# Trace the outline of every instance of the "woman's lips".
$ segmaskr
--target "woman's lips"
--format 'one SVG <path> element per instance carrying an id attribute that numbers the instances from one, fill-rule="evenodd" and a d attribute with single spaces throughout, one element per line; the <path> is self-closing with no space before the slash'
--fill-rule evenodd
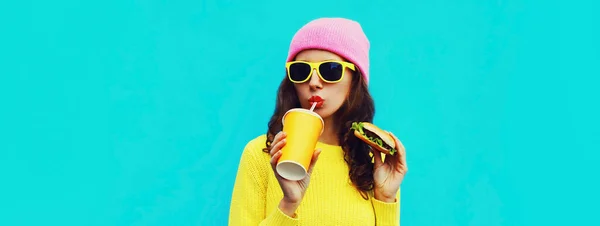
<path id="1" fill-rule="evenodd" d="M 310 103 L 311 102 L 319 102 L 324 100 L 319 96 L 316 95 L 309 98 Z"/>
<path id="2" fill-rule="evenodd" d="M 323 105 L 324 101 L 324 99 L 323 99 L 319 96 L 313 96 L 308 100 L 311 106 L 315 103 L 317 103 L 316 107 L 321 107 Z"/>
<path id="3" fill-rule="evenodd" d="M 314 107 L 318 108 L 323 107 L 321 106 L 325 103 L 322 101 L 318 102 L 310 102 L 311 108 L 313 104 L 316 103 L 316 106 Z"/>

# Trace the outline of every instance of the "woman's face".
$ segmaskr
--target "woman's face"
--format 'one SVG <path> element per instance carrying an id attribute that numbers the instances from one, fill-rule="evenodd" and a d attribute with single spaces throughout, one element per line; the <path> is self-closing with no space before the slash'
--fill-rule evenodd
<path id="1" fill-rule="evenodd" d="M 317 70 L 313 70 L 310 79 L 303 83 L 295 83 L 295 88 L 301 104 L 302 108 L 310 109 L 313 103 L 316 102 L 317 106 L 314 111 L 323 118 L 327 118 L 334 114 L 344 103 L 350 89 L 352 81 L 352 71 L 346 67 L 343 78 L 340 82 L 334 83 L 328 83 L 322 80 L 318 75 Z M 318 62 L 328 60 L 344 60 L 339 56 L 331 52 L 322 50 L 306 50 L 301 52 L 297 55 L 295 60 L 313 62 Z"/>

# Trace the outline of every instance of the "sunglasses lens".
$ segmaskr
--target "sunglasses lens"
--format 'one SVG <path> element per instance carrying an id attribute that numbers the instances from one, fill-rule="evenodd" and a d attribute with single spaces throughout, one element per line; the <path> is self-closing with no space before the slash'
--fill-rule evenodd
<path id="1" fill-rule="evenodd" d="M 328 62 L 320 65 L 319 70 L 324 80 L 331 81 L 331 82 L 340 80 L 342 76 L 343 68 L 343 67 L 340 63 L 332 62 Z"/>
<path id="2" fill-rule="evenodd" d="M 302 81 L 306 79 L 310 74 L 311 73 L 311 69 L 310 65 L 303 63 L 294 63 L 289 66 L 290 79 L 294 81 Z"/>

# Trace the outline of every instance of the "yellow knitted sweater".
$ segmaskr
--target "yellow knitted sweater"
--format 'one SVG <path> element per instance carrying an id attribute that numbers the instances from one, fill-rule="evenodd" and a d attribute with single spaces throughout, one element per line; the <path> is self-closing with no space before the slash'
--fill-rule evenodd
<path id="1" fill-rule="evenodd" d="M 232 195 L 229 219 L 229 226 L 269 226 L 273 225 L 282 226 L 302 226 L 306 225 L 323 226 L 338 226 L 399 225 L 400 219 L 400 190 L 395 203 L 386 203 L 373 198 L 371 193 L 368 200 L 364 199 L 355 187 L 353 187 L 348 174 L 349 168 L 343 157 L 342 147 L 320 143 L 316 144 L 322 151 L 313 171 L 309 186 L 294 218 L 285 215 L 278 207 L 283 195 L 269 162 L 270 158 L 269 154 L 261 151 L 265 144 L 266 135 L 261 135 L 248 142 L 244 149 L 242 154 Z"/>

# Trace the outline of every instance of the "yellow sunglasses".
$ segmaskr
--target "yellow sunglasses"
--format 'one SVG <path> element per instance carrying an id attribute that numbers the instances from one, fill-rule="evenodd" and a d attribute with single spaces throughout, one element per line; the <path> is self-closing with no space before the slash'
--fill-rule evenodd
<path id="1" fill-rule="evenodd" d="M 303 83 L 309 80 L 312 74 L 313 70 L 317 70 L 319 77 L 324 81 L 328 83 L 336 83 L 341 81 L 344 77 L 345 73 L 345 69 L 348 68 L 355 72 L 355 65 L 351 63 L 342 61 L 332 60 L 327 61 L 316 62 L 296 61 L 286 62 L 286 69 L 289 80 L 294 83 Z"/>

